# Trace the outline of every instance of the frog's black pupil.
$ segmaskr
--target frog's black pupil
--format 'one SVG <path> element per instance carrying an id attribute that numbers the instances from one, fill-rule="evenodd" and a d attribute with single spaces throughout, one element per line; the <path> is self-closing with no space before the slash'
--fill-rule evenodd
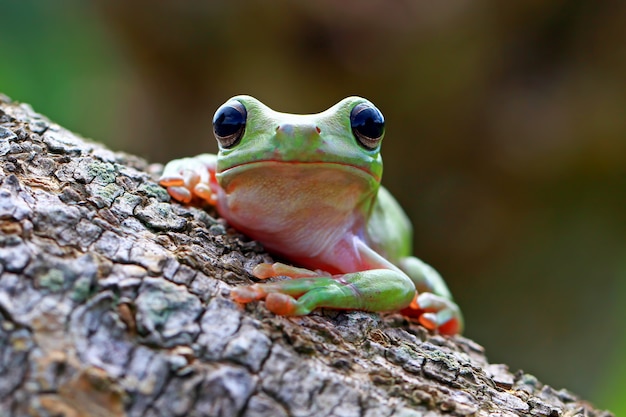
<path id="1" fill-rule="evenodd" d="M 352 111 L 350 119 L 353 133 L 362 145 L 371 149 L 376 147 L 384 132 L 385 125 L 384 118 L 381 112 L 373 106 L 364 103 L 356 106 Z"/>
<path id="2" fill-rule="evenodd" d="M 214 133 L 218 141 L 225 147 L 229 147 L 235 145 L 239 140 L 243 134 L 244 129 L 246 122 L 247 114 L 245 109 L 241 103 L 237 102 L 232 102 L 234 103 L 225 105 L 217 111 L 214 117 L 213 122 Z"/>

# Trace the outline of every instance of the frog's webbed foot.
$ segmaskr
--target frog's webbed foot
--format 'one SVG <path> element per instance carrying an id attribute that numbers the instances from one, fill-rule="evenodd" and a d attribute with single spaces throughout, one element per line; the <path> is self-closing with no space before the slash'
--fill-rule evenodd
<path id="1" fill-rule="evenodd" d="M 423 292 L 417 295 L 409 307 L 402 310 L 402 314 L 409 317 L 416 317 L 421 325 L 430 330 L 437 330 L 440 334 L 452 335 L 461 333 L 463 329 L 463 318 L 458 305 L 448 298 L 429 292 Z"/>
<path id="2" fill-rule="evenodd" d="M 292 280 L 288 280 L 270 283 L 256 284 L 235 288 L 231 293 L 234 300 L 241 303 L 246 303 L 265 299 L 266 307 L 275 314 L 282 315 L 304 315 L 308 314 L 324 301 L 327 295 L 333 288 L 337 291 L 338 283 L 333 278 L 317 277 L 315 278 L 303 278 Z"/>
<path id="3" fill-rule="evenodd" d="M 458 305 L 452 300 L 452 296 L 443 279 L 436 270 L 416 257 L 410 256 L 400 260 L 399 266 L 412 280 L 419 294 L 413 301 L 410 306 L 402 311 L 404 315 L 417 318 L 422 325 L 430 330 L 437 330 L 441 333 L 450 335 L 460 333 L 463 329 L 463 317 Z"/>
<path id="4" fill-rule="evenodd" d="M 183 203 L 191 203 L 194 199 L 207 202 L 213 206 L 216 201 L 216 197 L 211 188 L 212 183 L 216 186 L 215 173 L 217 160 L 215 155 L 211 154 L 203 154 L 195 157 L 178 159 L 171 161 L 166 165 L 162 174 L 159 180 L 159 184 L 167 188 L 168 193 L 176 200 Z"/>
<path id="5" fill-rule="evenodd" d="M 299 300 L 293 297 L 299 297 L 308 292 L 312 292 L 317 288 L 323 288 L 336 283 L 327 272 L 319 271 L 314 271 L 277 262 L 275 263 L 260 263 L 253 269 L 252 273 L 256 278 L 264 279 L 281 276 L 298 279 L 294 281 L 289 280 L 272 283 L 256 284 L 249 286 L 239 287 L 233 290 L 232 295 L 235 301 L 242 303 L 265 299 L 267 308 L 276 314 L 283 315 L 306 315 L 316 307 Z"/>

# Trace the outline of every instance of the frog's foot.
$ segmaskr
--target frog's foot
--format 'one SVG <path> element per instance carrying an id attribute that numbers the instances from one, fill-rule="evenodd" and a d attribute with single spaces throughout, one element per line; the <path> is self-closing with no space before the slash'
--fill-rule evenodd
<path id="1" fill-rule="evenodd" d="M 168 193 L 176 200 L 183 203 L 189 203 L 195 199 L 207 202 L 214 206 L 216 202 L 216 195 L 212 192 L 211 183 L 216 181 L 214 177 L 216 164 L 215 155 L 204 154 L 191 158 L 184 158 L 171 161 L 166 165 L 162 174 L 159 180 L 159 184 L 167 188 Z"/>
<path id="2" fill-rule="evenodd" d="M 319 277 L 320 276 L 329 276 L 331 275 L 320 270 L 314 271 L 308 269 L 295 267 L 278 262 L 274 263 L 263 263 L 259 264 L 253 269 L 252 273 L 256 278 L 263 279 L 279 276 L 284 276 L 292 278 Z"/>
<path id="3" fill-rule="evenodd" d="M 280 315 L 305 315 L 309 313 L 317 306 L 319 297 L 304 297 L 298 301 L 296 298 L 308 293 L 315 293 L 314 289 L 321 289 L 327 286 L 337 285 L 337 281 L 333 280 L 328 273 L 321 271 L 313 271 L 308 269 L 296 267 L 278 262 L 274 263 L 260 263 L 253 269 L 252 273 L 256 278 L 263 279 L 280 276 L 298 279 L 294 281 L 284 281 L 240 287 L 233 290 L 232 295 L 235 301 L 242 303 L 265 299 L 267 308 L 274 313 Z"/>
<path id="4" fill-rule="evenodd" d="M 253 285 L 235 288 L 231 293 L 234 300 L 240 303 L 246 303 L 265 299 L 267 308 L 274 313 L 280 315 L 307 315 L 328 297 L 328 292 L 342 284 L 331 278 L 317 277 L 315 278 L 303 278 L 295 280 L 287 280 L 278 282 Z"/>
<path id="5" fill-rule="evenodd" d="M 423 292 L 416 296 L 414 300 L 408 308 L 401 310 L 403 314 L 410 317 L 417 317 L 420 324 L 430 330 L 438 330 L 440 334 L 452 335 L 460 333 L 463 329 L 463 319 L 459 307 L 452 300 L 429 292 Z"/>

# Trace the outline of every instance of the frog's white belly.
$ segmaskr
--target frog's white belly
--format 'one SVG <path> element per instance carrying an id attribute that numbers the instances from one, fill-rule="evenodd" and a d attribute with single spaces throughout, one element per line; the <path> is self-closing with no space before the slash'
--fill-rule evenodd
<path id="1" fill-rule="evenodd" d="M 262 162 L 235 168 L 223 174 L 220 180 L 223 191 L 219 198 L 218 210 L 234 227 L 256 240 L 260 241 L 271 251 L 293 258 L 312 258 L 324 251 L 335 246 L 337 242 L 350 233 L 357 234 L 364 230 L 365 219 L 374 198 L 377 187 L 376 181 L 365 172 L 353 167 L 329 163 L 310 163 Z"/>

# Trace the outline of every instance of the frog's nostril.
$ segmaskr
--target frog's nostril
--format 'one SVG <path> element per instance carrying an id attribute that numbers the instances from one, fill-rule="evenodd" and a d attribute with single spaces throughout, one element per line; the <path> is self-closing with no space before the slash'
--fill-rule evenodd
<path id="1" fill-rule="evenodd" d="M 287 123 L 279 125 L 276 129 L 277 136 L 286 138 L 301 137 L 310 138 L 319 137 L 321 130 L 319 127 L 313 124 L 296 124 Z"/>
<path id="2" fill-rule="evenodd" d="M 293 134 L 294 130 L 294 126 L 291 124 L 282 124 L 284 125 L 279 125 L 276 130 L 278 132 L 289 135 Z"/>

